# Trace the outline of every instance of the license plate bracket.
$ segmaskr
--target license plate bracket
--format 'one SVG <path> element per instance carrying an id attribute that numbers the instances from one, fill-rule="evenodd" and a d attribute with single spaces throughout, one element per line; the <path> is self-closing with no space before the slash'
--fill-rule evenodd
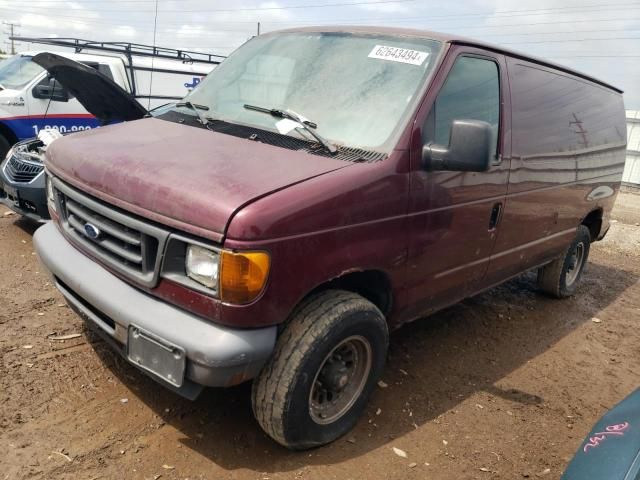
<path id="1" fill-rule="evenodd" d="M 166 382 L 178 388 L 183 384 L 186 367 L 186 357 L 185 350 L 181 347 L 161 338 L 154 334 L 134 325 L 130 325 L 128 329 L 128 340 L 127 355 L 129 360 L 140 368 L 160 378 Z"/>

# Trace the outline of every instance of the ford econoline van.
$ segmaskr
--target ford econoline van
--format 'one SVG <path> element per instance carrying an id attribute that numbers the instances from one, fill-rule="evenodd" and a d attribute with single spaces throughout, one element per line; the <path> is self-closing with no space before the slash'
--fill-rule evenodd
<path id="1" fill-rule="evenodd" d="M 226 387 L 253 379 L 252 404 L 258 423 L 278 443 L 297 450 L 334 441 L 355 425 L 382 373 L 391 330 L 535 268 L 541 291 L 561 299 L 577 291 L 592 243 L 606 235 L 625 160 L 626 128 L 621 91 L 586 74 L 484 43 L 423 31 L 376 28 L 331 27 L 289 30 L 257 36 L 238 49 L 177 106 L 160 116 L 78 133 L 55 141 L 46 152 L 48 199 L 52 222 L 35 232 L 35 249 L 69 304 L 129 362 L 169 388 L 192 399 L 205 386 Z"/>

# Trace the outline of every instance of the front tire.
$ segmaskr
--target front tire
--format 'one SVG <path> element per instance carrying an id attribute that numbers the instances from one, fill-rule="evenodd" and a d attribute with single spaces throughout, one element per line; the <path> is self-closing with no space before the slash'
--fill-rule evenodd
<path id="1" fill-rule="evenodd" d="M 589 229 L 585 225 L 580 225 L 577 230 L 575 238 L 567 250 L 565 255 L 542 267 L 538 271 L 537 283 L 540 290 L 556 298 L 565 298 L 574 294 L 581 278 L 590 250 L 591 237 Z"/>
<path id="2" fill-rule="evenodd" d="M 252 390 L 252 408 L 257 421 L 266 433 L 283 446 L 297 450 L 312 448 L 331 442 L 351 430 L 365 409 L 368 399 L 380 376 L 385 363 L 388 345 L 388 329 L 383 315 L 377 307 L 359 295 L 347 291 L 329 290 L 310 297 L 295 312 L 278 340 L 274 354 L 255 381 Z"/>

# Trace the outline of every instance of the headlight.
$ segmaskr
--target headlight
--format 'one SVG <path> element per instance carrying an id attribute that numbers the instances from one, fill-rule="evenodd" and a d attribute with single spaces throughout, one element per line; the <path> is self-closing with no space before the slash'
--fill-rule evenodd
<path id="1" fill-rule="evenodd" d="M 165 277 L 191 288 L 215 296 L 225 303 L 242 304 L 249 303 L 258 297 L 265 287 L 270 268 L 270 257 L 268 253 L 259 251 L 249 252 L 234 252 L 222 249 L 216 250 L 192 243 L 187 239 L 177 238 L 177 235 L 172 237 L 167 249 L 163 271 Z"/>
<path id="2" fill-rule="evenodd" d="M 46 175 L 46 187 L 47 201 L 50 208 L 55 212 L 56 208 L 55 195 L 50 175 Z"/>
<path id="3" fill-rule="evenodd" d="M 185 265 L 187 276 L 199 283 L 217 292 L 218 288 L 219 261 L 220 257 L 218 253 L 196 245 L 189 245 L 187 249 Z"/>

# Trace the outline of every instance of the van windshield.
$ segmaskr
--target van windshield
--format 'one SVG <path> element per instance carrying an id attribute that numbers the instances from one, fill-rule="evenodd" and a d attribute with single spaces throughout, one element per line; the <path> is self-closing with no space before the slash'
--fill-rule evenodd
<path id="1" fill-rule="evenodd" d="M 19 89 L 31 82 L 35 77 L 41 73 L 44 69 L 32 61 L 31 56 L 21 55 L 17 55 L 0 62 L 0 86 L 9 89 Z"/>
<path id="2" fill-rule="evenodd" d="M 316 32 L 297 32 L 262 35 L 249 41 L 209 74 L 185 99 L 192 103 L 208 107 L 207 116 L 227 121 L 309 138 L 304 132 L 287 129 L 283 119 L 245 108 L 245 105 L 255 105 L 269 109 L 289 110 L 298 113 L 317 125 L 317 133 L 337 144 L 367 149 L 386 150 L 385 146 L 402 125 L 434 64 L 441 47 L 440 42 L 422 38 L 403 36 Z M 194 115 L 188 108 L 179 108 L 181 112 Z"/>

